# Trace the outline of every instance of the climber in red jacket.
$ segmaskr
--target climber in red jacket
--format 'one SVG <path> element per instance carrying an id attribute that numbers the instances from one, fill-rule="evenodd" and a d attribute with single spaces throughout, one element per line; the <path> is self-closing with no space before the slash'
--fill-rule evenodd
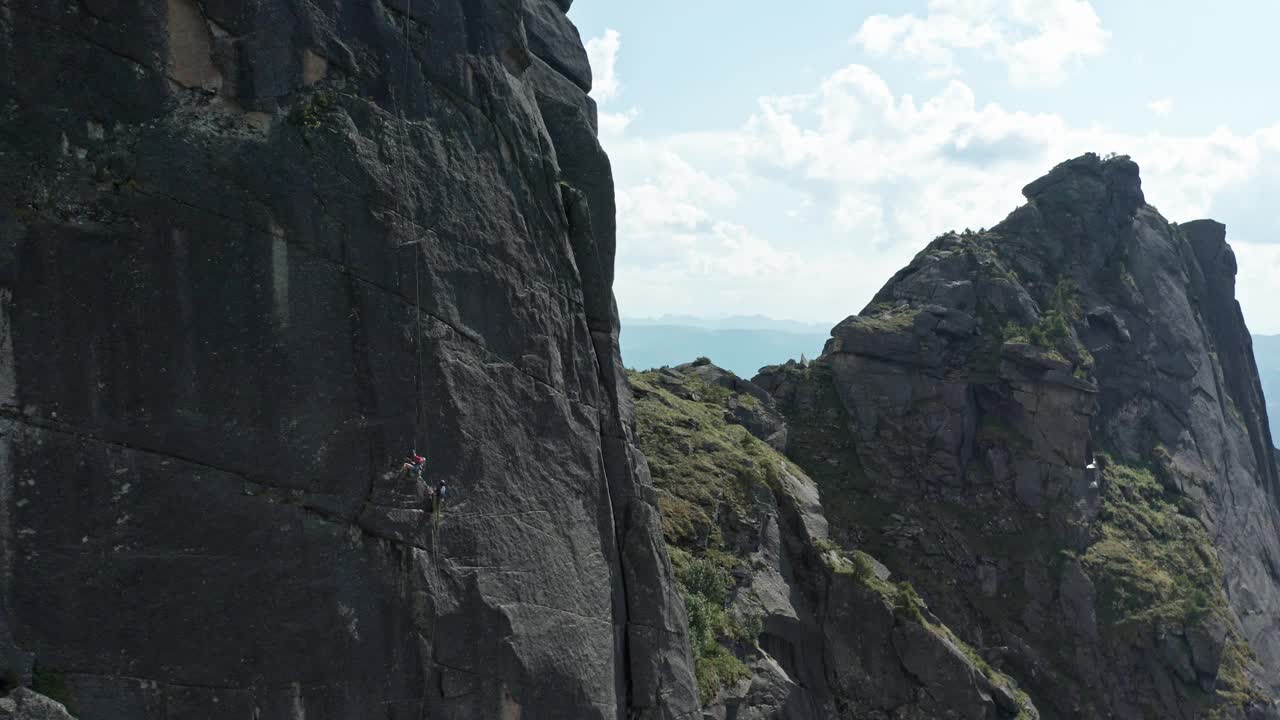
<path id="1" fill-rule="evenodd" d="M 407 461 L 403 463 L 400 478 L 413 481 L 414 485 L 413 491 L 427 515 L 433 514 L 436 500 L 436 492 L 432 485 L 425 482 L 423 478 L 426 458 L 413 451 Z"/>
<path id="2" fill-rule="evenodd" d="M 401 474 L 402 478 L 418 480 L 422 479 L 425 467 L 426 458 L 417 454 L 414 450 L 410 455 L 410 459 L 402 465 Z"/>

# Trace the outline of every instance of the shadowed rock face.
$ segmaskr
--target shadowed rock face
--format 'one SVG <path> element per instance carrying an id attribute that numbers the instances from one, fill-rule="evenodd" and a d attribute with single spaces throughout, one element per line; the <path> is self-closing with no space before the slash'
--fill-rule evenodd
<path id="1" fill-rule="evenodd" d="M 768 368 L 754 381 L 770 392 L 787 421 L 787 453 L 816 479 L 835 539 L 873 554 L 899 576 L 912 580 L 941 619 L 1028 690 L 1044 718 L 1120 718 L 1275 717 L 1269 696 L 1280 687 L 1280 535 L 1277 531 L 1276 468 L 1249 338 L 1234 298 L 1235 265 L 1221 225 L 1206 221 L 1172 226 L 1144 201 L 1136 163 L 1090 155 L 1066 162 L 1023 190 L 1029 202 L 987 233 L 941 236 L 892 279 L 865 310 L 836 327 L 822 357 L 809 368 Z"/>
<path id="2" fill-rule="evenodd" d="M 675 595 L 647 467 L 635 448 L 611 291 L 614 244 L 613 193 L 609 163 L 596 141 L 589 68 L 564 0 L 320 1 L 6 2 L 0 8 L 0 655 L 8 669 L 55 668 L 87 718 L 286 717 L 687 717 L 696 709 L 682 606 Z M 448 511 L 434 523 L 421 511 L 420 490 L 395 475 L 411 447 L 428 456 L 428 478 L 449 482 Z"/>
<path id="3" fill-rule="evenodd" d="M 678 582 L 690 608 L 691 631 L 705 718 L 745 720 L 885 719 L 1035 720 L 1038 716 L 1031 700 L 1008 678 L 985 664 L 929 611 L 909 587 L 893 583 L 888 571 L 871 556 L 834 545 L 815 482 L 777 451 L 780 423 L 770 397 L 759 387 L 711 364 L 700 363 L 632 374 L 641 444 L 650 462 L 664 515 L 664 535 L 671 546 Z"/>

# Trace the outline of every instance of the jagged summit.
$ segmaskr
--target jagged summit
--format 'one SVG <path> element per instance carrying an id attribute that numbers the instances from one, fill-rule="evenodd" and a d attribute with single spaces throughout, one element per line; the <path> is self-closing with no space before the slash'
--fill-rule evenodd
<path id="1" fill-rule="evenodd" d="M 1146 203 L 1142 190 L 1139 167 L 1128 155 L 1110 156 L 1104 159 L 1093 152 L 1059 163 L 1044 176 L 1026 185 L 1021 192 L 1027 200 L 1037 203 L 1053 203 L 1057 205 L 1073 207 L 1077 210 L 1109 208 L 1119 213 L 1132 213 Z"/>
<path id="2" fill-rule="evenodd" d="M 870 553 L 919 586 L 939 617 L 976 646 L 1005 648 L 994 662 L 1026 685 L 1044 717 L 1197 717 L 1207 702 L 1231 718 L 1274 712 L 1267 695 L 1280 687 L 1280 566 L 1275 461 L 1247 330 L 1234 297 L 1235 263 L 1221 225 L 1207 220 L 1173 225 L 1145 200 L 1137 164 L 1126 157 L 1103 158 L 1090 154 L 1064 162 L 1023 190 L 1028 201 L 987 232 L 946 234 L 934 240 L 882 288 L 864 310 L 837 325 L 822 355 L 809 366 L 766 369 L 754 381 L 771 392 L 788 425 L 788 454 L 818 482 L 835 538 Z"/>

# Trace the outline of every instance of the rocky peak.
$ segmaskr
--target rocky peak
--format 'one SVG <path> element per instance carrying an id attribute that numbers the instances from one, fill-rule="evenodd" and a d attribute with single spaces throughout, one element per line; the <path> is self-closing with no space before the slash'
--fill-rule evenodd
<path id="1" fill-rule="evenodd" d="M 1196 717 L 1205 695 L 1230 717 L 1274 712 L 1268 695 L 1280 687 L 1280 550 L 1274 464 L 1249 338 L 1234 297 L 1234 263 L 1221 225 L 1207 222 L 1172 225 L 1144 200 L 1137 164 L 1128 158 L 1087 155 L 1063 163 L 1024 189 L 1028 202 L 988 231 L 941 235 L 889 281 L 863 311 L 836 326 L 822 356 L 804 373 L 788 368 L 767 369 L 753 381 L 772 393 L 789 426 L 788 454 L 818 482 L 834 538 L 879 557 L 892 572 L 916 583 L 939 617 L 976 646 L 1004 648 L 987 659 L 1025 684 L 1045 717 Z"/>
<path id="2" fill-rule="evenodd" d="M 1132 214 L 1146 202 L 1142 191 L 1139 167 L 1129 156 L 1113 156 L 1103 159 L 1092 152 L 1059 164 L 1047 174 L 1024 187 L 1022 193 L 1027 200 L 1038 205 L 1045 205 L 1082 212 L 1090 210 L 1110 210 L 1120 214 Z"/>

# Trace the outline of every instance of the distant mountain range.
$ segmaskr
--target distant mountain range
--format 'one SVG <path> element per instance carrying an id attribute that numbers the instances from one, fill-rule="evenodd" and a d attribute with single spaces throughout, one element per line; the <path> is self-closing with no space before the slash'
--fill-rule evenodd
<path id="1" fill-rule="evenodd" d="M 819 355 L 834 323 L 809 323 L 758 316 L 741 316 L 721 318 L 704 318 L 668 315 L 658 318 L 624 318 L 621 327 L 621 348 L 623 362 L 627 367 L 640 370 L 684 363 L 703 356 L 744 378 L 752 378 L 761 367 L 800 358 L 802 354 L 810 358 Z M 1280 447 L 1280 335 L 1272 336 L 1254 336 L 1254 349 L 1275 441 Z"/>
<path id="2" fill-rule="evenodd" d="M 640 370 L 689 362 L 701 356 L 707 357 L 720 367 L 731 371 L 743 378 L 751 378 L 764 366 L 783 363 L 790 359 L 800 359 L 801 355 L 812 358 L 820 354 L 834 324 L 805 323 L 767 318 L 761 316 L 715 319 L 667 316 L 659 319 L 622 319 L 620 340 L 622 359 L 627 368 Z"/>
<path id="3" fill-rule="evenodd" d="M 747 315 L 712 318 L 683 315 L 664 315 L 657 318 L 622 318 L 623 327 L 658 326 L 672 326 L 718 330 L 755 330 L 802 334 L 818 333 L 825 337 L 836 323 L 844 318 L 834 319 L 828 322 L 800 321 L 773 318 L 760 315 Z"/>

